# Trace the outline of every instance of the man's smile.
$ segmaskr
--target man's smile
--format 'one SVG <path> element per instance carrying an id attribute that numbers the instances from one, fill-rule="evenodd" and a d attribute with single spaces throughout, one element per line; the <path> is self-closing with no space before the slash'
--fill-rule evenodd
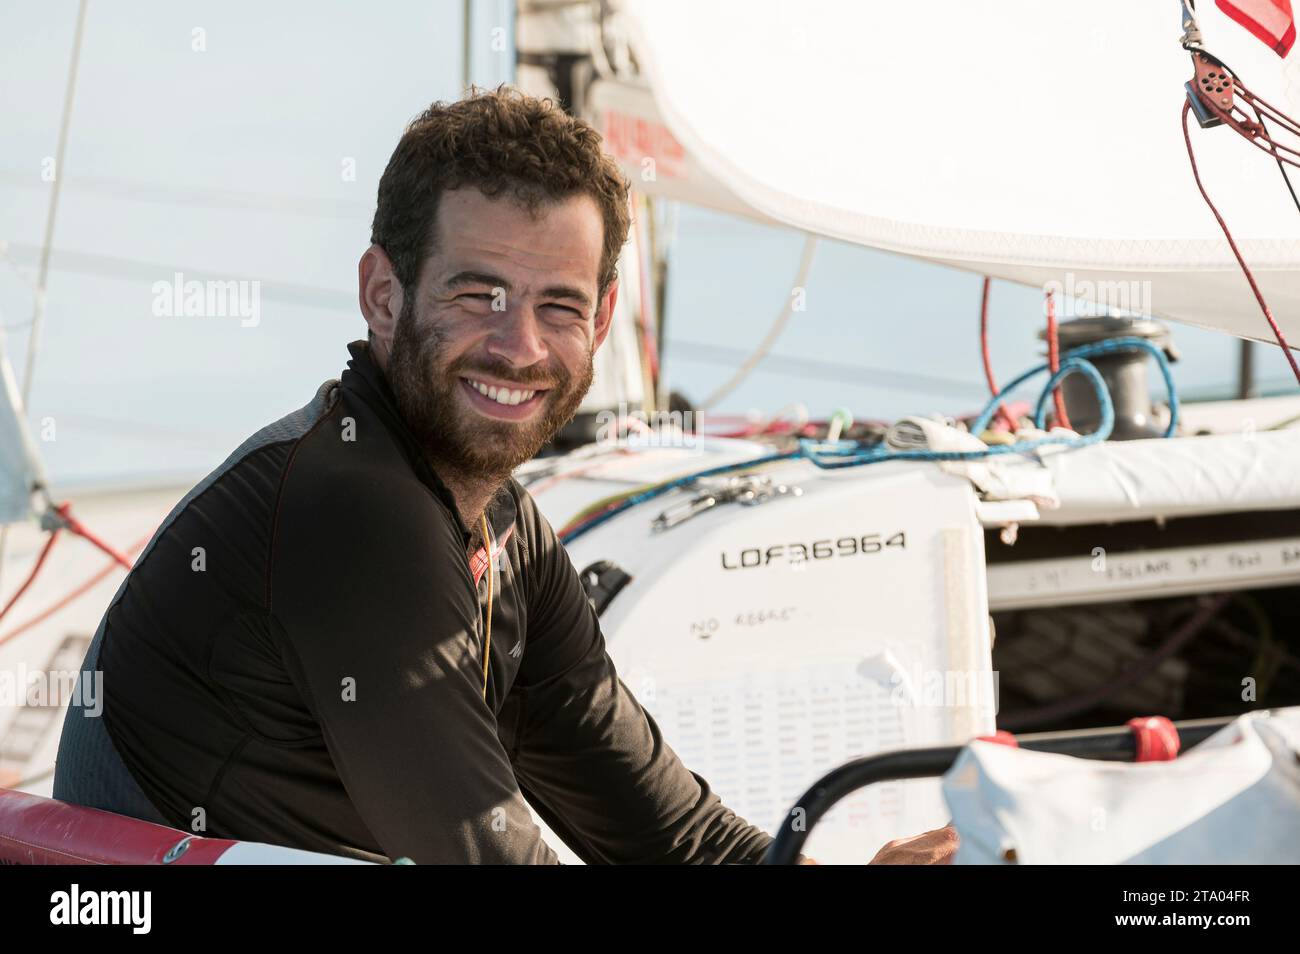
<path id="1" fill-rule="evenodd" d="M 472 407 L 484 415 L 498 420 L 521 421 L 532 416 L 545 402 L 549 389 L 528 388 L 518 384 L 489 378 L 463 376 L 459 379 Z"/>

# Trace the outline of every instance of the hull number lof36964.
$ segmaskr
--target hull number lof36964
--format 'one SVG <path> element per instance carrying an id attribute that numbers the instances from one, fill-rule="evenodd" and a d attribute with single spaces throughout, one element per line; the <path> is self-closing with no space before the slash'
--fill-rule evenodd
<path id="1" fill-rule="evenodd" d="M 809 563 L 831 559 L 883 553 L 891 549 L 905 550 L 905 532 L 899 531 L 891 535 L 871 534 L 814 540 L 810 544 L 801 542 L 749 548 L 721 553 L 721 563 L 724 570 L 761 567 L 777 563 L 784 565 L 801 567 Z"/>

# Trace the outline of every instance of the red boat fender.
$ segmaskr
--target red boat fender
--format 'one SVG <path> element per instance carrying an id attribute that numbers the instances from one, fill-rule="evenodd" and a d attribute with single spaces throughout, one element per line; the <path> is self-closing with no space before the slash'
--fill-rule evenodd
<path id="1" fill-rule="evenodd" d="M 139 864 L 212 865 L 238 841 L 200 837 L 179 830 L 116 814 L 6 789 L 0 789 L 0 864 L 47 865 L 80 864 Z"/>

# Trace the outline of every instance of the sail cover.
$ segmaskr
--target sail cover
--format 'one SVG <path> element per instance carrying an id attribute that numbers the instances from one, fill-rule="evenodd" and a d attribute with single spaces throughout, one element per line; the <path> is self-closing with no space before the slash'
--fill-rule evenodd
<path id="1" fill-rule="evenodd" d="M 1060 292 L 1067 297 L 1270 341 L 1273 337 L 1219 227 L 1201 198 L 1190 169 L 1179 117 L 1193 63 L 1180 45 L 1180 5 L 1172 0 L 1091 0 L 1087 3 L 1044 3 L 1039 0 L 928 0 L 919 3 L 758 0 L 627 0 L 625 24 L 640 71 L 651 88 L 659 118 L 692 159 L 729 192 L 716 206 L 746 205 L 755 215 L 824 235 Z M 1290 343 L 1300 343 L 1300 217 L 1274 160 L 1224 126 L 1202 130 L 1192 120 L 1190 132 L 1205 187 L 1222 212 Z M 1292 115 L 1300 115 L 1300 53 L 1284 59 L 1208 2 L 1199 11 L 1205 48 L 1232 66 L 1254 93 Z"/>
<path id="2" fill-rule="evenodd" d="M 1287 708 L 1244 715 L 1177 759 L 1136 764 L 1094 761 L 976 741 L 966 748 L 945 777 L 944 793 L 961 841 L 956 864 L 1298 864 L 1300 856 L 1300 708 Z"/>

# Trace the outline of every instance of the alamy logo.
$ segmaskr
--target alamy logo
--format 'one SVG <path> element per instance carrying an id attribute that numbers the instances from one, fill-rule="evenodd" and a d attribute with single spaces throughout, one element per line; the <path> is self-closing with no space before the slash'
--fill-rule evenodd
<path id="1" fill-rule="evenodd" d="M 69 891 L 58 891 L 52 894 L 50 920 L 54 925 L 131 925 L 135 934 L 148 934 L 151 926 L 151 891 L 81 891 L 75 882 Z"/>
<path id="2" fill-rule="evenodd" d="M 1064 282 L 1052 279 L 1043 286 L 1044 291 L 1055 298 L 1059 316 L 1062 320 L 1111 314 L 1122 316 L 1150 317 L 1152 313 L 1152 285 L 1151 281 L 1078 279 L 1074 273 L 1066 273 Z"/>
<path id="3" fill-rule="evenodd" d="M 186 281 L 183 273 L 176 272 L 171 281 L 154 282 L 151 288 L 153 295 L 152 313 L 158 317 L 238 317 L 242 327 L 256 327 L 260 322 L 260 280 L 195 281 Z"/>
<path id="4" fill-rule="evenodd" d="M 80 706 L 84 717 L 98 717 L 103 712 L 103 672 L 98 670 L 82 672 L 77 670 L 30 670 L 21 661 L 15 670 L 0 670 L 0 709 L 19 707 L 57 707 L 70 703 Z"/>
<path id="5" fill-rule="evenodd" d="M 641 409 L 630 408 L 624 401 L 617 408 L 597 411 L 595 437 L 598 444 L 615 444 L 626 438 L 632 445 L 650 447 L 694 447 L 696 442 L 695 434 L 704 427 L 703 412 L 690 410 L 682 411 L 662 410 L 648 413 Z"/>

